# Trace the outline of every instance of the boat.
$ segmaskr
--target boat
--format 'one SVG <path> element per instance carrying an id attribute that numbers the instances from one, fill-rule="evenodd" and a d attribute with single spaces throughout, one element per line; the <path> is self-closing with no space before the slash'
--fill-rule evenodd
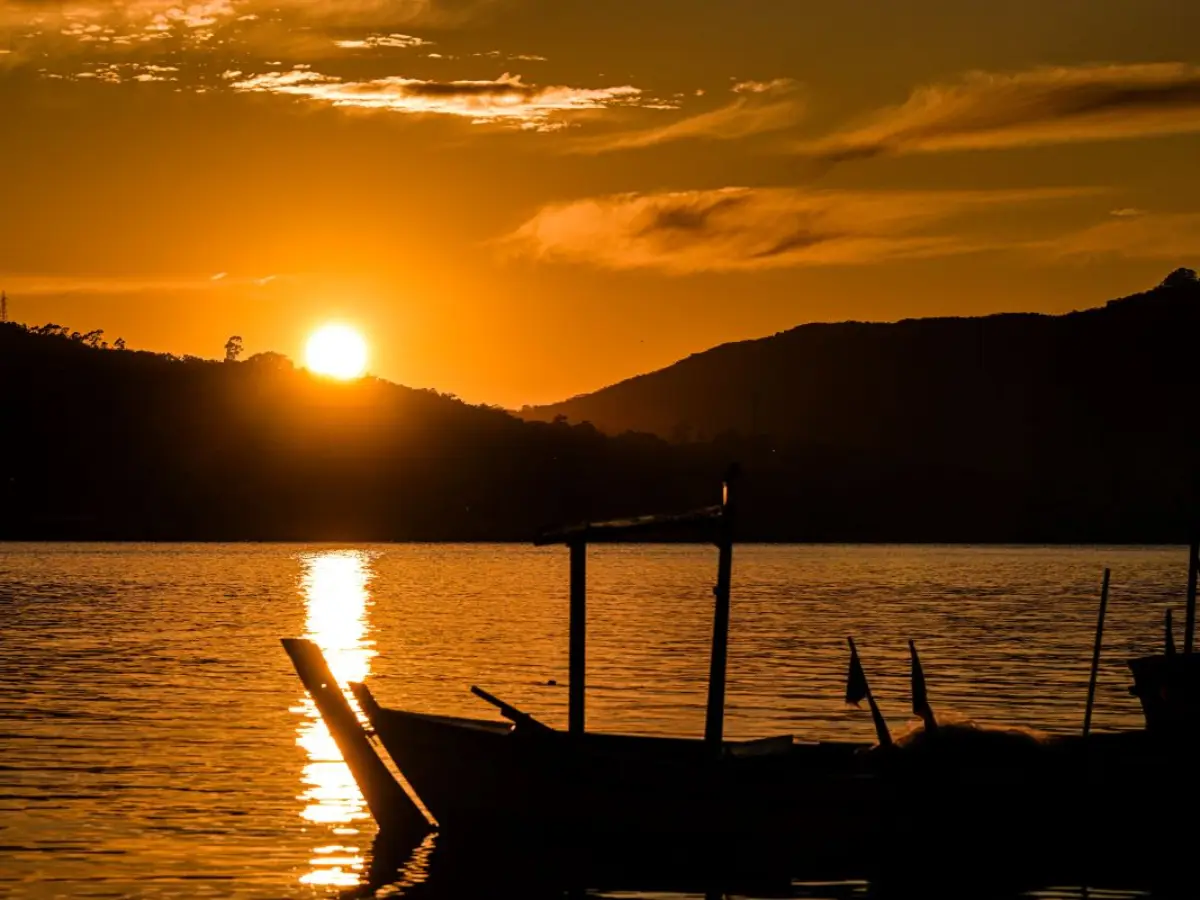
<path id="1" fill-rule="evenodd" d="M 847 702 L 869 701 L 878 737 L 875 743 L 804 741 L 783 734 L 745 741 L 725 740 L 723 722 L 735 509 L 729 476 L 724 483 L 720 503 L 690 513 L 587 524 L 543 534 L 536 543 L 565 545 L 570 550 L 569 727 L 556 730 L 476 686 L 471 691 L 498 710 L 504 721 L 439 715 L 387 707 L 363 684 L 349 685 L 363 722 L 312 641 L 285 638 L 283 644 L 333 735 L 382 833 L 421 835 L 435 828 L 440 839 L 471 846 L 569 847 L 604 856 L 640 848 L 656 859 L 761 858 L 835 864 L 845 871 L 863 860 L 904 864 L 934 844 L 957 866 L 1019 856 L 1025 863 L 1171 859 L 1180 832 L 1154 828 L 1113 828 L 1133 822 L 1156 824 L 1200 798 L 1192 787 L 1174 796 L 1162 787 L 1162 773 L 1186 766 L 1192 746 L 1154 729 L 1040 739 L 1018 730 L 979 729 L 937 722 L 928 700 L 917 650 L 911 643 L 913 712 L 925 723 L 913 736 L 894 742 L 873 698 L 852 640 Z M 590 543 L 699 528 L 714 535 L 718 556 L 705 735 L 696 739 L 632 736 L 588 731 L 585 726 L 586 550 Z M 1077 836 L 1079 857 L 1060 839 L 1065 831 Z M 396 780 L 380 754 L 390 757 L 406 784 Z"/>
<path id="2" fill-rule="evenodd" d="M 1190 546 L 1186 600 L 1186 618 L 1183 651 L 1177 652 L 1173 635 L 1171 609 L 1166 611 L 1163 653 L 1133 658 L 1127 662 L 1135 682 L 1128 690 L 1140 700 L 1147 732 L 1183 741 L 1195 737 L 1200 728 L 1200 654 L 1193 653 L 1196 615 L 1197 581 L 1200 576 L 1200 542 L 1193 541 Z"/>

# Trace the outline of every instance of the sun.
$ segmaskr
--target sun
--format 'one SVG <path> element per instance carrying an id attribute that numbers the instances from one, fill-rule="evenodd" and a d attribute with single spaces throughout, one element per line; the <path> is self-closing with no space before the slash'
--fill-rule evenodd
<path id="1" fill-rule="evenodd" d="M 314 373 L 341 380 L 352 380 L 365 374 L 368 358 L 368 348 L 365 340 L 359 331 L 347 325 L 331 324 L 321 327 L 310 336 L 306 346 L 305 356 L 307 367 Z"/>

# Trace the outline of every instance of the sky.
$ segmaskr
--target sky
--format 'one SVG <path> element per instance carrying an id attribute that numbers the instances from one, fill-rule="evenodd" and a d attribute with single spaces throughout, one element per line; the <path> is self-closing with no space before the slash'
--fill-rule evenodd
<path id="1" fill-rule="evenodd" d="M 217 358 L 234 333 L 250 353 L 273 350 L 301 360 L 306 336 L 326 321 L 350 322 L 368 336 L 375 375 L 510 408 L 559 400 L 659 367 L 719 343 L 771 334 L 807 322 L 1079 309 L 1152 286 L 1177 266 L 1200 266 L 1200 4 L 1192 0 L 546 0 L 168 0 L 0 0 L 0 279 L 14 320 L 102 330 L 134 347 Z"/>

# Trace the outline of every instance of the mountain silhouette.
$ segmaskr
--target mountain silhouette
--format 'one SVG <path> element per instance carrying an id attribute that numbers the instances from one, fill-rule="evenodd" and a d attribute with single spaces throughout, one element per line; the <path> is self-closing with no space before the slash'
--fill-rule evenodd
<path id="1" fill-rule="evenodd" d="M 1066 315 L 1004 314 L 973 318 L 914 319 L 891 323 L 808 324 L 762 339 L 722 345 L 657 371 L 558 404 L 521 410 L 528 420 L 588 421 L 605 432 L 645 431 L 682 444 L 734 433 L 793 448 L 804 447 L 818 468 L 831 459 L 869 459 L 886 466 L 933 470 L 1039 492 L 1038 506 L 1075 502 L 1082 497 L 1155 497 L 1159 510 L 1180 517 L 1189 502 L 1198 455 L 1197 405 L 1200 368 L 1195 342 L 1200 324 L 1200 282 L 1191 270 L 1177 270 L 1153 290 Z"/>
<path id="2" fill-rule="evenodd" d="M 1017 315 L 803 326 L 765 339 L 720 346 L 669 367 L 554 406 L 523 410 L 524 417 L 372 378 L 342 384 L 315 377 L 276 353 L 220 362 L 109 348 L 95 335 L 71 335 L 58 326 L 0 326 L 0 539 L 527 540 L 546 525 L 708 505 L 730 461 L 743 467 L 738 536 L 742 540 L 1083 542 L 1179 542 L 1195 532 L 1199 449 L 1195 339 L 1200 323 L 1200 281 L 1182 269 L 1154 290 L 1066 316 Z"/>
<path id="3" fill-rule="evenodd" d="M 591 428 L 527 423 L 497 409 L 471 405 L 430 390 L 415 390 L 370 377 L 343 384 L 312 375 L 275 352 L 221 362 L 105 346 L 98 332 L 80 336 L 53 324 L 32 329 L 9 323 L 0 327 L 0 539 L 527 540 L 546 525 L 625 513 L 639 507 L 690 503 L 714 491 L 714 479 L 686 474 L 671 479 L 668 444 L 646 435 L 610 440 Z"/>

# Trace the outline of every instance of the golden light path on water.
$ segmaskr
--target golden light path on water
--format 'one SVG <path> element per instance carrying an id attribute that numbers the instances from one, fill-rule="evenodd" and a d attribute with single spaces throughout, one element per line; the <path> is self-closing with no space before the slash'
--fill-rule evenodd
<path id="1" fill-rule="evenodd" d="M 365 863 L 362 847 L 357 846 L 361 823 L 369 819 L 369 811 L 333 739 L 307 692 L 297 710 L 303 717 L 297 729 L 297 742 L 305 751 L 309 760 L 302 770 L 302 818 L 320 827 L 319 833 L 327 837 L 314 847 L 309 870 L 299 878 L 302 884 L 328 886 L 353 886 L 359 884 Z M 364 680 L 370 671 L 370 660 L 375 654 L 369 635 L 368 610 L 371 602 L 369 586 L 373 574 L 371 553 L 353 550 L 333 550 L 302 554 L 301 589 L 307 612 L 305 636 L 319 645 L 340 685 Z M 357 704 L 347 691 L 348 698 L 357 711 Z"/>

